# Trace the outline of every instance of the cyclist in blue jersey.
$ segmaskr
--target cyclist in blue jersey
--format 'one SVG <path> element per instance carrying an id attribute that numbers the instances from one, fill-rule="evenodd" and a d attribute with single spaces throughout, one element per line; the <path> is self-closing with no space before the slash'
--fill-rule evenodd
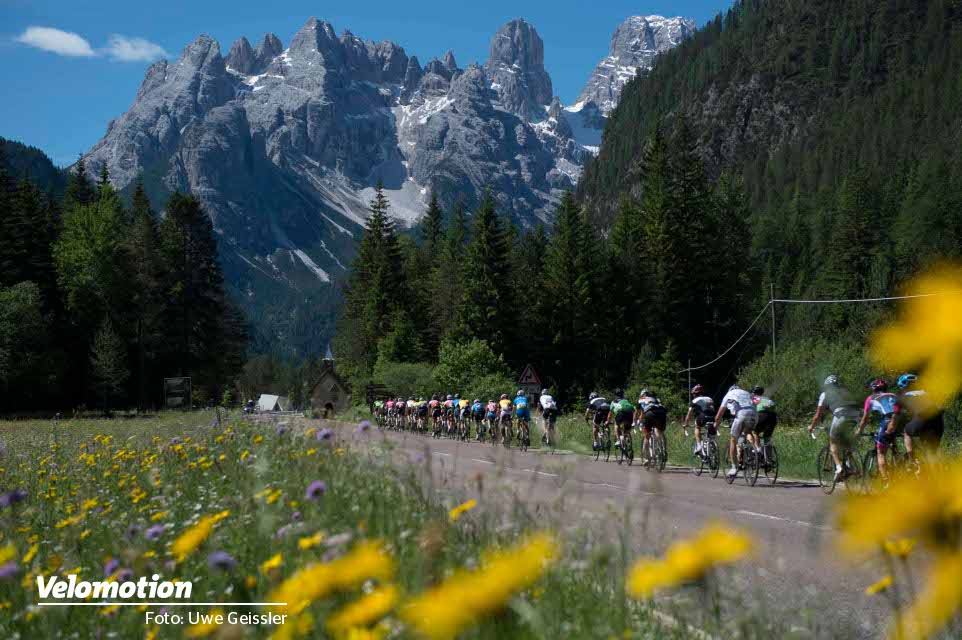
<path id="1" fill-rule="evenodd" d="M 523 437 L 525 446 L 530 446 L 530 412 L 528 404 L 528 399 L 523 390 L 519 389 L 513 402 L 515 416 L 518 420 L 519 432 L 519 437 Z M 522 423 L 524 427 L 523 435 L 521 432 Z"/>
<path id="2" fill-rule="evenodd" d="M 884 481 L 888 481 L 888 476 L 885 455 L 890 447 L 896 446 L 896 440 L 901 431 L 897 422 L 893 420 L 896 410 L 898 397 L 894 394 L 887 391 L 888 387 L 887 383 L 881 379 L 877 379 L 868 384 L 872 394 L 866 397 L 863 407 L 863 414 L 856 430 L 856 435 L 861 435 L 870 417 L 874 414 L 879 415 L 880 425 L 876 438 L 877 459 L 879 472 Z"/>
<path id="3" fill-rule="evenodd" d="M 924 390 L 918 387 L 918 377 L 914 374 L 903 374 L 898 380 L 897 385 L 899 389 L 893 421 L 899 427 L 904 428 L 906 452 L 910 459 L 914 459 L 913 444 L 917 440 L 925 454 L 934 455 L 938 448 L 944 433 L 944 409 L 938 406 Z"/>

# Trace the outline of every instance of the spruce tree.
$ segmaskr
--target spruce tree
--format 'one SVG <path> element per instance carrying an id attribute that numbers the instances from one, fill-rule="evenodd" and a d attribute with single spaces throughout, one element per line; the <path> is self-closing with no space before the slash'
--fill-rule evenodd
<path id="1" fill-rule="evenodd" d="M 68 180 L 64 197 L 64 208 L 69 209 L 79 205 L 86 205 L 91 203 L 94 199 L 94 189 L 87 173 L 85 160 L 81 154 L 78 160 L 73 171 Z"/>
<path id="2" fill-rule="evenodd" d="M 104 415 L 108 415 L 111 407 L 110 401 L 120 394 L 129 375 L 126 360 L 126 348 L 122 338 L 114 329 L 108 315 L 104 320 L 94 338 L 91 350 L 90 363 L 93 378 L 98 395 L 102 399 Z"/>
<path id="3" fill-rule="evenodd" d="M 437 254 L 439 252 L 443 235 L 443 214 L 436 193 L 432 192 L 430 199 L 428 208 L 421 220 L 420 228 L 423 250 L 429 260 L 436 261 L 438 257 Z"/>
<path id="4" fill-rule="evenodd" d="M 497 353 L 504 353 L 510 342 L 513 326 L 512 294 L 509 267 L 509 256 L 510 248 L 503 222 L 497 213 L 495 201 L 489 193 L 482 200 L 476 213 L 472 227 L 471 240 L 467 248 L 464 266 L 460 314 L 458 321 L 458 332 L 464 339 L 477 338 L 487 341 Z"/>

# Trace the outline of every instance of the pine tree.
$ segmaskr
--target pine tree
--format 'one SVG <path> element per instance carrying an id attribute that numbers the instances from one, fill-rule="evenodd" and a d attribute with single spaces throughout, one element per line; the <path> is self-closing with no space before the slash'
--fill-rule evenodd
<path id="1" fill-rule="evenodd" d="M 592 255 L 599 245 L 595 243 L 585 216 L 579 208 L 570 192 L 566 192 L 556 210 L 553 231 L 545 256 L 544 296 L 547 301 L 548 311 L 545 327 L 550 343 L 551 356 L 548 365 L 549 376 L 557 382 L 559 395 L 573 394 L 590 381 L 593 376 L 591 365 L 601 357 L 594 352 L 596 329 L 596 309 L 602 309 L 605 302 L 594 287 L 596 277 Z"/>
<path id="2" fill-rule="evenodd" d="M 102 163 L 100 168 L 99 175 L 96 186 L 98 192 L 102 191 L 106 187 L 111 185 L 110 180 L 108 167 L 106 162 Z"/>
<path id="3" fill-rule="evenodd" d="M 607 270 L 610 281 L 605 289 L 608 293 L 608 316 L 612 324 L 607 331 L 619 334 L 619 339 L 613 342 L 609 369 L 622 376 L 627 373 L 632 361 L 647 339 L 648 330 L 647 319 L 648 282 L 645 243 L 645 221 L 640 204 L 624 194 L 610 236 Z"/>
<path id="4" fill-rule="evenodd" d="M 129 375 L 126 363 L 126 351 L 124 342 L 121 336 L 116 333 L 108 315 L 104 320 L 94 339 L 91 350 L 90 361 L 92 375 L 99 395 L 102 399 L 104 414 L 108 416 L 110 409 L 110 400 L 121 392 Z"/>
<path id="5" fill-rule="evenodd" d="M 430 353 L 436 353 L 442 341 L 453 333 L 459 315 L 462 302 L 463 274 L 467 239 L 466 220 L 463 202 L 459 200 L 455 205 L 450 217 L 450 222 L 441 243 L 442 246 L 438 263 L 431 272 L 430 291 L 430 304 L 431 314 L 428 337 L 425 347 Z"/>
<path id="6" fill-rule="evenodd" d="M 70 209 L 80 205 L 86 205 L 91 203 L 94 199 L 94 190 L 87 173 L 85 160 L 81 154 L 75 166 L 75 169 L 69 178 L 64 196 L 64 209 Z"/>
<path id="7" fill-rule="evenodd" d="M 467 248 L 461 294 L 461 306 L 457 332 L 464 338 L 478 338 L 489 343 L 496 353 L 504 353 L 510 342 L 514 325 L 509 264 L 510 247 L 504 224 L 497 212 L 495 202 L 489 193 L 482 200 L 475 215 L 470 242 Z"/>
<path id="8" fill-rule="evenodd" d="M 643 198 L 641 206 L 644 222 L 644 238 L 648 267 L 647 291 L 649 296 L 648 316 L 651 336 L 658 345 L 667 338 L 676 326 L 675 322 L 680 319 L 676 307 L 677 294 L 682 290 L 684 283 L 675 263 L 679 233 L 673 211 L 673 185 L 667 145 L 659 127 L 651 137 L 643 159 Z"/>
<path id="9" fill-rule="evenodd" d="M 443 213 L 439 204 L 436 193 L 432 192 L 428 208 L 421 220 L 420 227 L 423 251 L 430 260 L 437 261 L 437 254 L 440 249 L 441 241 L 443 234 Z"/>

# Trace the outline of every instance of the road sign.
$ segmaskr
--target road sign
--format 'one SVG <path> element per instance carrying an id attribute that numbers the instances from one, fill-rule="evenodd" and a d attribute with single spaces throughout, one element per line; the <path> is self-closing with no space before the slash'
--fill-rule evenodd
<path id="1" fill-rule="evenodd" d="M 192 381 L 190 377 L 175 377 L 173 378 L 164 378 L 164 390 L 165 406 L 169 409 L 192 409 Z"/>
<path id="2" fill-rule="evenodd" d="M 525 368 L 518 380 L 519 385 L 523 387 L 528 386 L 541 386 L 541 380 L 531 365 L 529 363 Z"/>

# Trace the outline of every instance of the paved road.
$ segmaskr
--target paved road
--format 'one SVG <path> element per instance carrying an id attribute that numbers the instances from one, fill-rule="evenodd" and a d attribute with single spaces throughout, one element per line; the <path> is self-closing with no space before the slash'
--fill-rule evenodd
<path id="1" fill-rule="evenodd" d="M 782 609 L 800 626 L 815 630 L 815 637 L 873 638 L 882 635 L 887 617 L 881 600 L 865 597 L 864 588 L 879 577 L 878 569 L 841 562 L 832 544 L 835 536 L 831 523 L 833 497 L 827 497 L 812 483 L 780 481 L 776 486 L 763 485 L 762 478 L 753 489 L 740 479 L 730 486 L 722 478 L 696 477 L 686 469 L 669 468 L 663 473 L 598 461 L 583 455 L 552 455 L 534 451 L 525 453 L 482 444 L 433 439 L 404 433 L 372 431 L 358 436 L 355 424 L 326 422 L 362 446 L 387 447 L 402 464 L 416 463 L 430 469 L 439 489 L 480 498 L 480 504 L 491 503 L 495 490 L 514 494 L 550 526 L 571 530 L 583 525 L 595 532 L 625 533 L 625 507 L 630 507 L 628 528 L 635 547 L 648 546 L 649 552 L 659 552 L 674 539 L 691 533 L 710 520 L 722 520 L 749 530 L 759 544 L 752 566 L 730 575 L 733 591 L 743 594 L 750 605 Z"/>

